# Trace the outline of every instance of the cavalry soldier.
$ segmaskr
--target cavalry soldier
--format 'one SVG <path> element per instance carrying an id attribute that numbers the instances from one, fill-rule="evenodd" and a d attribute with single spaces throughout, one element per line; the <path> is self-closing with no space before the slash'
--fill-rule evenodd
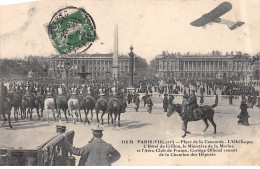
<path id="1" fill-rule="evenodd" d="M 190 115 L 191 121 L 193 118 L 193 110 L 198 107 L 197 100 L 197 98 L 195 94 L 195 90 L 192 90 L 191 93 L 191 95 L 189 99 L 188 100 L 187 105 L 186 103 L 187 108 L 187 112 L 186 112 L 189 117 Z"/>
<path id="2" fill-rule="evenodd" d="M 148 112 L 151 113 L 152 111 L 152 109 L 153 103 L 151 99 L 151 95 L 149 94 L 147 94 L 146 102 L 148 106 Z"/>
<path id="3" fill-rule="evenodd" d="M 64 95 L 64 89 L 61 83 L 58 88 L 58 95 Z"/>
<path id="4" fill-rule="evenodd" d="M 140 103 L 140 99 L 139 96 L 141 96 L 137 93 L 135 96 L 135 104 L 136 106 L 135 111 L 139 112 L 138 111 Z"/>
<path id="5" fill-rule="evenodd" d="M 104 129 L 98 126 L 97 127 L 92 129 L 93 137 L 85 147 L 79 148 L 72 147 L 70 143 L 66 140 L 64 141 L 66 145 L 65 147 L 66 147 L 68 151 L 75 155 L 81 156 L 79 163 L 79 166 L 111 166 L 112 163 L 120 159 L 121 155 L 120 154 L 111 144 L 107 143 L 101 139 L 103 135 L 102 133 Z"/>
<path id="6" fill-rule="evenodd" d="M 168 96 L 165 92 L 163 100 L 163 104 L 164 112 L 167 112 L 168 104 Z"/>
<path id="7" fill-rule="evenodd" d="M 71 89 L 71 94 L 73 95 L 77 95 L 77 90 L 78 90 L 76 85 L 74 84 Z"/>
<path id="8" fill-rule="evenodd" d="M 173 104 L 174 96 L 175 95 L 170 94 L 169 97 L 168 102 L 168 106 Z"/>
<path id="9" fill-rule="evenodd" d="M 54 100 L 55 106 L 56 108 L 56 100 L 54 94 L 55 93 L 54 88 L 50 85 L 49 84 L 46 88 L 46 98 L 44 99 L 53 98 Z"/>
<path id="10" fill-rule="evenodd" d="M 3 82 L 1 82 L 0 92 L 0 96 L 4 98 L 8 92 L 6 86 L 5 87 Z"/>

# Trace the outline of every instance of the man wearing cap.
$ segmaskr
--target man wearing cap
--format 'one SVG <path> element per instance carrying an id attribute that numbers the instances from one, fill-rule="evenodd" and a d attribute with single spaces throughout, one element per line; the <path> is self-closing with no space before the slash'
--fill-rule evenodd
<path id="1" fill-rule="evenodd" d="M 152 111 L 152 109 L 153 103 L 151 99 L 151 95 L 149 94 L 147 94 L 147 97 L 146 102 L 148 106 L 148 112 L 151 113 Z"/>
<path id="2" fill-rule="evenodd" d="M 173 104 L 174 96 L 175 95 L 170 94 L 168 101 L 168 106 Z"/>
<path id="3" fill-rule="evenodd" d="M 195 94 L 195 90 L 192 90 L 191 93 L 191 95 L 189 99 L 188 98 L 187 109 L 187 114 L 191 117 L 189 118 L 193 119 L 193 110 L 198 107 L 197 100 L 197 98 Z"/>
<path id="4" fill-rule="evenodd" d="M 167 112 L 168 104 L 168 95 L 166 94 L 164 94 L 163 103 L 164 112 Z"/>
<path id="5" fill-rule="evenodd" d="M 77 148 L 73 147 L 66 141 L 68 151 L 75 155 L 81 156 L 79 163 L 79 166 L 111 166 L 112 163 L 118 160 L 121 156 L 119 152 L 110 144 L 105 142 L 100 138 L 104 135 L 102 134 L 103 128 L 97 127 L 93 129 L 92 128 L 93 137 L 89 143 L 85 146 L 81 148 Z"/>
<path id="6" fill-rule="evenodd" d="M 66 126 L 56 125 L 56 134 L 61 134 L 65 133 L 66 129 Z"/>
<path id="7" fill-rule="evenodd" d="M 137 93 L 135 97 L 135 102 L 136 108 L 135 106 L 135 111 L 138 112 L 139 107 L 140 103 L 140 99 L 139 96 L 141 96 Z"/>

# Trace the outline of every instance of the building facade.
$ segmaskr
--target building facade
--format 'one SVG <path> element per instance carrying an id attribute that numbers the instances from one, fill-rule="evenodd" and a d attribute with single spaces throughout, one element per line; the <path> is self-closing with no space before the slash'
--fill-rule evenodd
<path id="1" fill-rule="evenodd" d="M 157 77 L 162 78 L 173 78 L 171 77 L 178 78 L 214 78 L 219 77 L 224 78 L 240 78 L 242 79 L 253 71 L 253 67 L 251 64 L 249 55 L 238 52 L 235 54 L 231 53 L 227 53 L 224 55 L 217 51 L 213 51 L 213 52 L 206 55 L 194 54 L 190 55 L 189 53 L 182 55 L 180 53 L 170 54 L 168 52 L 164 52 L 160 55 L 157 55 L 155 59 L 150 63 L 157 64 L 151 67 L 156 68 L 156 73 Z"/>
<path id="2" fill-rule="evenodd" d="M 62 78 L 65 72 L 64 65 L 66 59 L 68 59 L 70 64 L 68 74 L 69 74 L 69 78 L 79 78 L 79 77 L 78 73 L 81 71 L 81 67 L 84 66 L 86 71 L 84 72 L 89 73 L 88 78 L 89 79 L 106 79 L 108 76 L 111 80 L 111 78 L 115 78 L 116 75 L 113 75 L 113 53 L 110 53 L 106 54 L 81 54 L 65 56 L 66 57 L 58 56 L 53 56 L 49 58 L 49 66 L 48 73 L 49 77 L 54 78 Z M 118 57 L 119 67 L 119 76 L 125 74 L 129 71 L 129 57 L 127 56 L 121 55 Z M 135 64 L 134 62 L 134 66 L 135 68 Z"/>

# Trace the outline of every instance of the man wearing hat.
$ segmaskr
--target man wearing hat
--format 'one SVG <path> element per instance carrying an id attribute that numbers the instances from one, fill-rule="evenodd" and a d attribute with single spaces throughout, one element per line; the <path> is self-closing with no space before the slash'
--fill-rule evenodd
<path id="1" fill-rule="evenodd" d="M 146 102 L 148 106 L 148 112 L 151 113 L 152 111 L 152 109 L 153 103 L 151 99 L 151 95 L 149 94 L 147 94 L 147 97 Z"/>
<path id="2" fill-rule="evenodd" d="M 136 108 L 135 106 L 135 111 L 138 112 L 139 107 L 140 103 L 140 99 L 139 96 L 141 96 L 137 93 L 135 96 L 135 102 Z"/>
<path id="3" fill-rule="evenodd" d="M 197 100 L 197 98 L 195 94 L 195 90 L 191 90 L 191 95 L 189 99 L 188 98 L 187 109 L 187 114 L 191 117 L 189 118 L 193 119 L 193 110 L 198 107 Z"/>
<path id="4" fill-rule="evenodd" d="M 81 156 L 79 163 L 79 166 L 111 166 L 112 163 L 118 160 L 121 156 L 119 152 L 110 144 L 105 142 L 100 138 L 103 136 L 102 132 L 103 130 L 104 129 L 98 126 L 97 127 L 92 129 L 93 137 L 89 143 L 85 146 L 81 148 L 77 148 L 73 147 L 66 141 L 68 151 L 75 155 Z"/>
<path id="5" fill-rule="evenodd" d="M 163 104 L 164 112 L 167 112 L 168 104 L 168 96 L 165 92 L 163 100 Z"/>
<path id="6" fill-rule="evenodd" d="M 66 126 L 56 125 L 56 134 L 61 134 L 65 133 L 66 129 Z"/>
<path id="7" fill-rule="evenodd" d="M 173 94 L 170 94 L 169 97 L 168 102 L 168 106 L 173 104 L 173 102 L 174 98 L 175 98 Z"/>

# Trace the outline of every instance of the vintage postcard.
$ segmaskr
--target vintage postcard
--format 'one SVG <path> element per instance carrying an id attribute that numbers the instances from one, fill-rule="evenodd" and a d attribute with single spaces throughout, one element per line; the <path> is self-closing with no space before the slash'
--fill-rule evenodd
<path id="1" fill-rule="evenodd" d="M 260 10 L 260 0 L 144 0 L 40 0 L 0 5 L 0 102 L 0 166 L 158 166 L 260 166 Z"/>

